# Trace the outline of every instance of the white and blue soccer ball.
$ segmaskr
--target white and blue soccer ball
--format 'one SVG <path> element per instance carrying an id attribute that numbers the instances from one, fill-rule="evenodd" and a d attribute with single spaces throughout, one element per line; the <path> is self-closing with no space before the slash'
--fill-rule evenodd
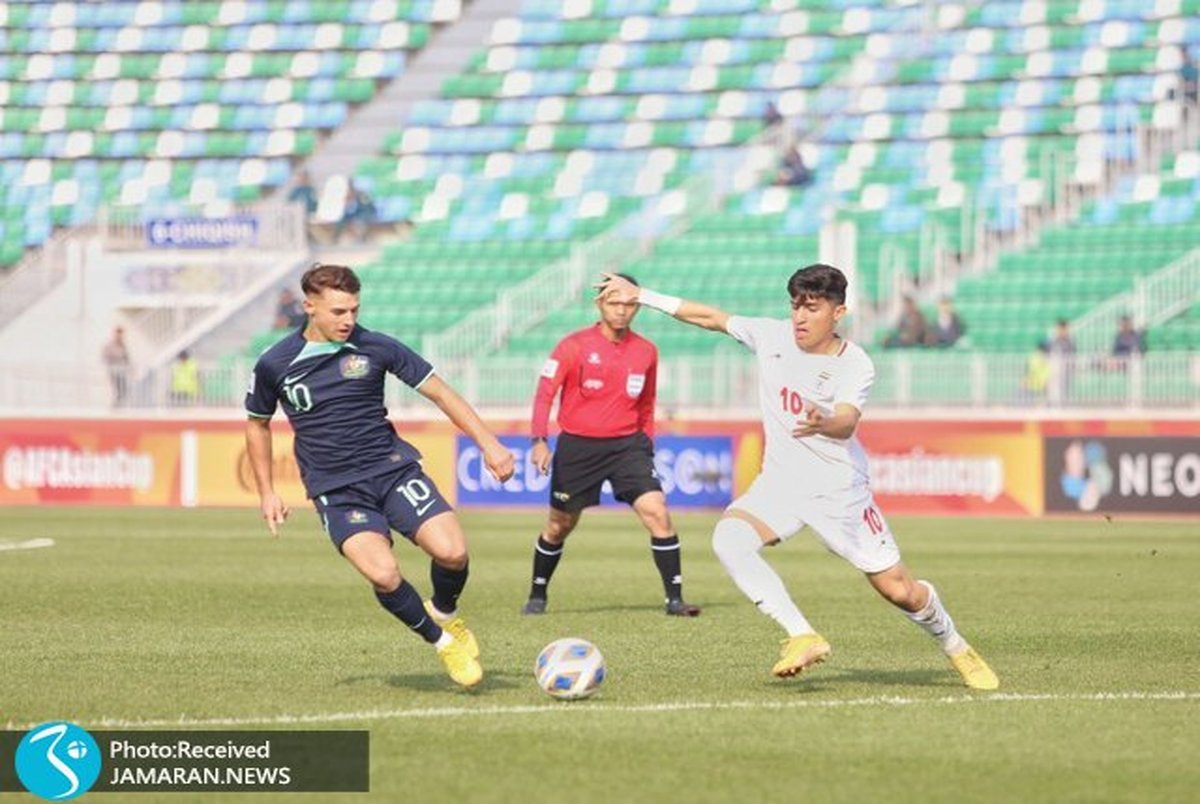
<path id="1" fill-rule="evenodd" d="M 535 666 L 535 677 L 540 687 L 548 694 L 558 699 L 569 700 L 584 698 L 594 693 L 603 681 L 606 673 L 604 658 L 598 648 L 590 642 L 581 638 L 569 637 L 556 640 L 547 645 L 538 655 Z"/>

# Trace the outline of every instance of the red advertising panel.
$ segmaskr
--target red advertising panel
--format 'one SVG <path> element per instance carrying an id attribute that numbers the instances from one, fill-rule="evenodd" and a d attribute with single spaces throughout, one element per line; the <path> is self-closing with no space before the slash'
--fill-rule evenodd
<path id="1" fill-rule="evenodd" d="M 1040 514 L 1043 508 L 1042 469 L 1042 440 L 1037 425 L 1018 422 L 943 421 L 866 421 L 860 425 L 858 434 L 868 454 L 873 494 L 886 513 L 939 514 Z"/>
<path id="2" fill-rule="evenodd" d="M 179 503 L 180 442 L 179 425 L 138 422 L 111 422 L 64 420 L 6 420 L 0 423 L 0 505 L 39 504 L 175 505 Z"/>

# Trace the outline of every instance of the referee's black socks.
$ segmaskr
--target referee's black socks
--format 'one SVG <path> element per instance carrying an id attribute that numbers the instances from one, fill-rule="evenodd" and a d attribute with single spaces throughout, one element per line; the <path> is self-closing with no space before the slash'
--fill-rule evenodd
<path id="1" fill-rule="evenodd" d="M 662 579 L 665 595 L 668 600 L 682 599 L 682 588 L 680 543 L 677 535 L 673 534 L 667 537 L 661 538 L 651 537 L 651 545 L 654 561 Z"/>
<path id="2" fill-rule="evenodd" d="M 555 545 L 545 540 L 543 536 L 539 534 L 535 547 L 533 558 L 532 580 L 529 598 L 546 600 L 548 585 L 561 557 L 564 545 L 560 544 Z"/>

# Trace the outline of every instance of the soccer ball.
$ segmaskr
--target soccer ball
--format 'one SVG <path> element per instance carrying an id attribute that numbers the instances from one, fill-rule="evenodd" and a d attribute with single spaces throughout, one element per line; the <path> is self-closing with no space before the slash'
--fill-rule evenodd
<path id="1" fill-rule="evenodd" d="M 595 645 L 585 639 L 570 637 L 556 640 L 545 647 L 538 656 L 534 671 L 539 686 L 551 696 L 565 700 L 584 698 L 594 693 L 605 677 L 605 665 L 603 656 Z"/>
<path id="2" fill-rule="evenodd" d="M 85 743 L 78 740 L 74 740 L 69 743 L 66 750 L 69 757 L 73 759 L 82 759 L 87 755 L 88 749 Z"/>

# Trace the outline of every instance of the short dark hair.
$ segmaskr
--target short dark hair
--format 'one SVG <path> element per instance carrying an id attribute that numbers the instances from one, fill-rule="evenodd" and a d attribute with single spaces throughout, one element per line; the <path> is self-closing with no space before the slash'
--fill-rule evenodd
<path id="1" fill-rule="evenodd" d="M 814 263 L 798 270 L 789 279 L 787 287 L 789 295 L 795 304 L 812 298 L 829 300 L 839 305 L 845 303 L 848 282 L 844 274 L 838 268 L 822 263 Z"/>
<path id="2" fill-rule="evenodd" d="M 626 273 L 617 273 L 614 275 L 622 278 L 634 285 L 640 287 L 639 282 L 632 276 Z"/>
<path id="3" fill-rule="evenodd" d="M 362 286 L 359 279 L 351 269 L 345 266 L 316 263 L 301 277 L 301 289 L 305 295 L 318 295 L 327 289 L 332 289 L 358 295 Z"/>

